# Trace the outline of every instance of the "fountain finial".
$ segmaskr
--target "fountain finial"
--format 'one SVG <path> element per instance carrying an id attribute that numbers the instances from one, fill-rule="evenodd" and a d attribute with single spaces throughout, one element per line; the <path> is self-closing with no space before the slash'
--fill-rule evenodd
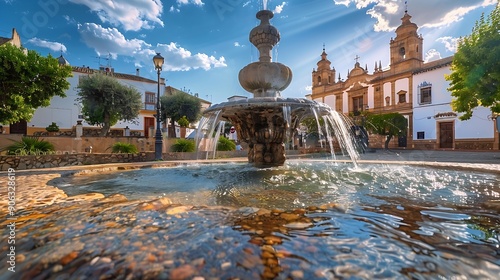
<path id="1" fill-rule="evenodd" d="M 274 16 L 272 12 L 267 10 L 263 10 L 258 12 L 256 16 L 262 22 L 258 26 L 252 29 L 249 35 L 249 39 L 252 44 L 258 49 L 260 54 L 259 61 L 264 62 L 271 62 L 271 53 L 272 49 L 280 40 L 280 36 L 279 32 L 275 27 L 270 24 L 270 19 Z"/>
<path id="2" fill-rule="evenodd" d="M 242 87 L 249 92 L 253 93 L 255 97 L 275 97 L 280 96 L 280 91 L 284 90 L 290 83 L 292 79 L 292 73 L 289 67 L 280 63 L 271 61 L 272 48 L 279 42 L 280 38 L 279 32 L 275 27 L 270 24 L 270 19 L 273 18 L 273 13 L 268 10 L 261 10 L 255 16 L 261 21 L 259 25 L 252 29 L 249 35 L 249 40 L 259 51 L 259 61 L 250 64 L 241 69 L 239 76 L 239 80 Z"/>

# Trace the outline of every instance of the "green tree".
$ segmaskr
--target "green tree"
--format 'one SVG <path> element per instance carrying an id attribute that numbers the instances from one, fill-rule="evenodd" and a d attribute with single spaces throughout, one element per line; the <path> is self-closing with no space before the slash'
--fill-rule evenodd
<path id="1" fill-rule="evenodd" d="M 407 132 L 408 122 L 406 118 L 402 114 L 398 113 L 389 113 L 385 114 L 366 114 L 366 129 L 372 133 L 386 136 L 386 140 L 384 144 L 385 149 L 388 149 L 388 146 L 393 136 L 404 136 Z"/>
<path id="2" fill-rule="evenodd" d="M 107 136 L 111 127 L 119 120 L 131 122 L 135 122 L 140 110 L 142 107 L 141 94 L 134 88 L 123 85 L 116 79 L 110 76 L 99 74 L 94 74 L 82 80 L 78 87 L 79 91 L 77 100 L 83 104 L 82 112 L 85 116 L 85 120 L 90 124 L 94 125 L 98 125 L 102 127 L 100 136 Z"/>
<path id="3" fill-rule="evenodd" d="M 160 99 L 162 112 L 161 113 L 161 119 L 164 123 L 168 117 L 170 118 L 171 124 L 170 128 L 169 135 L 175 135 L 175 122 L 179 120 L 185 116 L 190 123 L 196 122 L 200 119 L 201 115 L 201 101 L 197 98 L 188 94 L 184 93 L 177 93 L 175 94 L 166 96 L 162 96 Z"/>
<path id="4" fill-rule="evenodd" d="M 65 92 L 71 84 L 65 79 L 71 76 L 72 67 L 68 66 L 60 66 L 57 59 L 50 56 L 44 57 L 32 50 L 26 50 L 7 43 L 0 47 L 0 123 L 9 124 L 23 120 L 30 121 L 37 108 L 49 106 L 51 98 L 55 96 L 66 97 Z"/>
<path id="5" fill-rule="evenodd" d="M 473 29 L 471 34 L 459 39 L 457 51 L 453 58 L 451 69 L 451 74 L 445 77 L 451 83 L 448 89 L 454 97 L 451 104 L 454 111 L 464 113 L 459 119 L 466 120 L 471 118 L 474 108 L 481 106 L 488 108 L 494 113 L 500 113 L 500 7 L 500 3 L 496 7 L 492 12 L 485 20 L 484 13 Z"/>

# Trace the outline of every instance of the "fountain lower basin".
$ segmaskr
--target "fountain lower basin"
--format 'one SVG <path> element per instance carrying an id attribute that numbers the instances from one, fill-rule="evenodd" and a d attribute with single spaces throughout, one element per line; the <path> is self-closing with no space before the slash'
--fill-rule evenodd
<path id="1" fill-rule="evenodd" d="M 500 179 L 499 174 L 458 169 L 396 164 L 354 164 L 329 161 L 300 159 L 288 161 L 284 166 L 261 169 L 245 163 L 183 165 L 173 168 L 154 168 L 78 177 L 59 187 L 71 195 L 97 191 L 104 193 L 109 199 L 83 203 L 66 203 L 24 210 L 19 213 L 15 253 L 26 259 L 16 264 L 22 278 L 74 277 L 93 278 L 192 279 L 196 277 L 220 279 L 284 279 L 288 278 L 319 279 L 348 278 L 367 279 L 382 278 L 386 279 L 471 278 L 494 279 L 500 272 L 499 244 Z M 112 193 L 123 193 L 129 200 L 112 200 Z M 0 272 L 5 275 L 5 256 L 1 256 Z"/>

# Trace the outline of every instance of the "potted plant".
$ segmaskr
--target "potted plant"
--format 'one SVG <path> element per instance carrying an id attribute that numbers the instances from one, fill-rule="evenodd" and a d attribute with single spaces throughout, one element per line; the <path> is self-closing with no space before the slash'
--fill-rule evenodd
<path id="1" fill-rule="evenodd" d="M 184 116 L 178 120 L 177 123 L 179 124 L 180 128 L 180 138 L 185 138 L 186 134 L 186 129 L 189 125 L 190 123 L 186 116 Z"/>
<path id="2" fill-rule="evenodd" d="M 59 129 L 58 125 L 54 122 L 53 122 L 48 126 L 47 125 L 46 129 L 49 133 L 49 135 L 54 135 L 57 133 L 55 132 L 59 132 L 60 129 Z"/>

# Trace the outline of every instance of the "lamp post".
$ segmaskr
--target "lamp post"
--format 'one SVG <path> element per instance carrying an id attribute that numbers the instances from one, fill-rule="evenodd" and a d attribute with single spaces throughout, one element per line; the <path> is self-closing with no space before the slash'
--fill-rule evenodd
<path id="1" fill-rule="evenodd" d="M 162 66 L 164 62 L 164 58 L 159 54 L 161 53 L 157 53 L 153 58 L 153 62 L 156 70 L 157 70 L 158 80 L 157 96 L 156 105 L 156 123 L 155 146 L 155 160 L 162 160 L 162 147 L 163 145 L 161 129 L 160 100 L 160 73 L 162 69 Z"/>

